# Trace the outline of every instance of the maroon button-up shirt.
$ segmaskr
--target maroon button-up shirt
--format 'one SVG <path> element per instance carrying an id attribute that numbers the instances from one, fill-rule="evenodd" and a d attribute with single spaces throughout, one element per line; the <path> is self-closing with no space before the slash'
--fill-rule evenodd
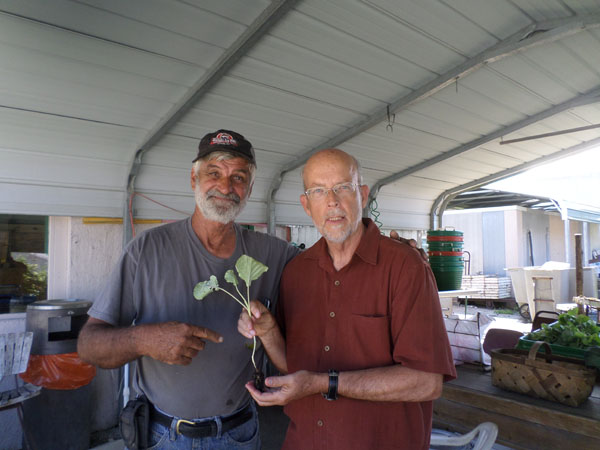
<path id="1" fill-rule="evenodd" d="M 345 371 L 387 366 L 398 364 L 421 371 L 443 374 L 446 381 L 457 376 L 442 316 L 436 284 L 431 270 L 414 249 L 383 236 L 371 220 L 364 219 L 367 229 L 350 263 L 339 272 L 335 270 L 323 239 L 288 263 L 282 276 L 278 318 L 286 339 L 287 363 L 290 374 L 302 369 L 326 373 L 330 368 Z M 429 449 L 432 417 L 432 402 L 374 402 L 340 397 L 335 401 L 328 401 L 320 395 L 314 395 L 292 402 L 284 408 L 291 420 L 283 449 Z"/>

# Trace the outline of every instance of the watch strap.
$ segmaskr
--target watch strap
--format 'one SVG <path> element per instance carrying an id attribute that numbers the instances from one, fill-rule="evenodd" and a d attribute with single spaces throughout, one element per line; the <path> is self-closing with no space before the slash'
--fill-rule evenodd
<path id="1" fill-rule="evenodd" d="M 338 389 L 338 380 L 339 372 L 334 369 L 330 369 L 328 373 L 329 375 L 329 379 L 328 392 L 323 394 L 324 398 L 328 400 L 328 401 L 332 401 L 337 399 Z"/>

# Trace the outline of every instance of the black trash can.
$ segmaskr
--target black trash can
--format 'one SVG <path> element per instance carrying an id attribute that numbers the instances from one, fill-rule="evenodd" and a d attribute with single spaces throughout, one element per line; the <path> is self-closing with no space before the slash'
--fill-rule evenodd
<path id="1" fill-rule="evenodd" d="M 80 300 L 44 300 L 28 305 L 26 315 L 26 331 L 33 331 L 33 340 L 28 370 L 21 376 L 27 381 L 44 387 L 40 395 L 24 403 L 24 429 L 28 440 L 36 449 L 85 450 L 89 449 L 91 432 L 91 389 L 89 384 L 96 370 L 78 359 L 76 351 L 79 332 L 87 320 L 87 312 L 92 302 Z"/>

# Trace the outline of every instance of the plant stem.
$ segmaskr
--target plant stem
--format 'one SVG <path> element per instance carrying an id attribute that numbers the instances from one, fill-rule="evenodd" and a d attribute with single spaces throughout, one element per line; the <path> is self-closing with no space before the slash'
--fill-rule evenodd
<path id="1" fill-rule="evenodd" d="M 255 370 L 258 370 L 256 364 L 254 356 L 255 355 L 256 343 L 256 336 L 253 336 L 253 344 L 252 355 L 251 359 L 254 366 Z"/>
<path id="2" fill-rule="evenodd" d="M 243 295 L 238 288 L 236 284 L 234 284 L 234 288 L 235 288 L 240 298 L 244 299 L 245 300 Z"/>
<path id="3" fill-rule="evenodd" d="M 246 308 L 248 313 L 250 317 L 251 320 L 252 318 L 250 302 L 250 296 L 249 287 L 250 286 L 246 285 L 247 291 L 246 299 L 247 303 Z M 256 370 L 258 369 L 256 365 L 255 358 L 254 359 L 256 348 L 256 336 L 253 336 L 253 346 L 251 359 L 255 369 Z"/>
<path id="4" fill-rule="evenodd" d="M 216 289 L 226 293 L 242 306 L 243 308 L 248 309 L 248 307 L 241 301 L 227 290 L 219 287 L 216 288 Z"/>

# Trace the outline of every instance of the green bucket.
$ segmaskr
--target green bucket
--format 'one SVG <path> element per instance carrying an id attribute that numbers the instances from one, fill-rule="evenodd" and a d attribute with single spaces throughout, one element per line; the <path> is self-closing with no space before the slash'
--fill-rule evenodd
<path id="1" fill-rule="evenodd" d="M 430 254 L 429 259 L 430 265 L 438 264 L 443 265 L 447 265 L 455 263 L 460 265 L 462 268 L 463 264 L 463 260 L 464 261 L 462 256 L 431 256 Z"/>
<path id="2" fill-rule="evenodd" d="M 463 269 L 462 265 L 460 267 L 456 267 L 452 268 L 448 267 L 442 268 L 432 268 L 436 280 L 437 286 L 439 291 L 458 290 L 461 288 L 462 282 Z"/>
<path id="3" fill-rule="evenodd" d="M 436 279 L 437 286 L 439 291 L 456 290 L 460 289 L 462 284 L 462 277 L 464 268 L 463 249 L 463 232 L 452 230 L 430 230 L 427 234 L 427 238 L 429 257 L 429 262 L 433 273 Z"/>
<path id="4" fill-rule="evenodd" d="M 442 242 L 432 241 L 428 243 L 428 251 L 462 251 L 463 247 L 463 242 Z"/>
<path id="5" fill-rule="evenodd" d="M 430 230 L 427 232 L 428 238 L 442 237 L 444 238 L 453 237 L 462 238 L 464 234 L 463 232 L 454 230 Z"/>

